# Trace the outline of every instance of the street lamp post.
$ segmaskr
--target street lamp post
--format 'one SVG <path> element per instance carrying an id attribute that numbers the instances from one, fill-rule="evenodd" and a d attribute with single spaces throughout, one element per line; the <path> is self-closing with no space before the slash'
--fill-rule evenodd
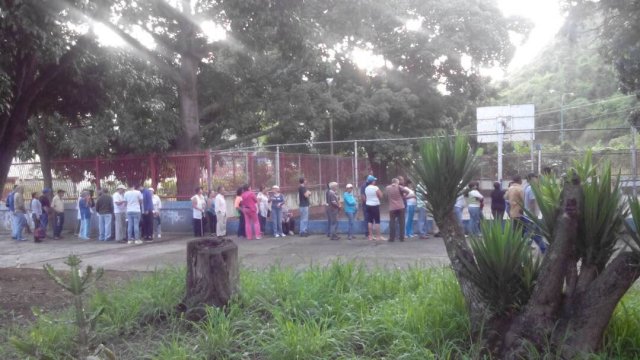
<path id="1" fill-rule="evenodd" d="M 565 144 L 564 143 L 564 100 L 566 95 L 574 96 L 573 95 L 575 94 L 571 92 L 569 93 L 563 93 L 561 97 L 560 117 L 560 123 L 561 127 L 560 138 L 561 145 Z"/>
<path id="2" fill-rule="evenodd" d="M 330 153 L 333 157 L 334 153 L 333 132 L 333 119 L 329 111 L 327 111 L 327 112 L 329 116 L 329 120 L 330 140 Z M 333 81 L 333 78 L 327 78 L 326 80 L 328 85 L 328 89 L 329 99 L 330 103 L 332 101 L 331 92 L 331 85 Z"/>

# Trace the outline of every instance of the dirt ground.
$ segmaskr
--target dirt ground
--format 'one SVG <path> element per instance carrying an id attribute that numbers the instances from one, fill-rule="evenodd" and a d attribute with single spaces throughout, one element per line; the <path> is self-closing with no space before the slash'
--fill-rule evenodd
<path id="1" fill-rule="evenodd" d="M 43 269 L 13 268 L 0 268 L 0 324 L 16 324 L 23 323 L 33 320 L 34 316 L 31 309 L 35 307 L 47 312 L 63 309 L 71 304 L 71 295 L 59 286 L 47 275 Z M 97 284 L 97 288 L 103 288 L 124 283 L 141 274 L 141 272 L 129 271 L 106 271 L 103 277 Z M 59 273 L 63 276 L 67 274 L 63 272 Z"/>

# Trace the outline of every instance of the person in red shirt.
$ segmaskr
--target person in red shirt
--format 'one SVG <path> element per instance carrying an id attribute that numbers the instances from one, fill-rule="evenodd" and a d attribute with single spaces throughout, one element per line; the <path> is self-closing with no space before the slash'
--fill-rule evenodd
<path id="1" fill-rule="evenodd" d="M 258 216 L 257 198 L 255 193 L 252 191 L 250 186 L 245 184 L 243 187 L 241 206 L 241 209 L 244 216 L 245 222 L 245 232 L 246 238 L 250 240 L 255 237 L 255 239 L 261 239 L 260 226 Z"/>

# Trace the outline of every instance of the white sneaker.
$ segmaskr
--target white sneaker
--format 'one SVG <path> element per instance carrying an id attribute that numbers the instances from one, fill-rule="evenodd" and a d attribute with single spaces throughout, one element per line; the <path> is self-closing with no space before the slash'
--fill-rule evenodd
<path id="1" fill-rule="evenodd" d="M 286 235 L 285 234 L 281 234 L 282 237 L 286 237 Z"/>
<path id="2" fill-rule="evenodd" d="M 157 238 L 161 238 L 161 234 L 158 234 Z"/>
<path id="3" fill-rule="evenodd" d="M 280 234 L 275 234 L 275 237 L 280 237 Z"/>
<path id="4" fill-rule="evenodd" d="M 128 242 L 126 243 L 130 244 L 134 244 L 134 241 L 132 240 L 128 240 Z"/>
<path id="5" fill-rule="evenodd" d="M 135 244 L 140 245 L 138 244 L 143 244 L 143 241 L 139 239 L 137 240 L 135 240 Z"/>

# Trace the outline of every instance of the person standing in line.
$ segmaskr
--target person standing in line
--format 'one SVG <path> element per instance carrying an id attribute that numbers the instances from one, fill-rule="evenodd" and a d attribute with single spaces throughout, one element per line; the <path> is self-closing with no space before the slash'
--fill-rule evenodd
<path id="1" fill-rule="evenodd" d="M 249 185 L 245 184 L 242 188 L 243 188 L 242 199 L 242 206 L 241 208 L 244 216 L 245 222 L 245 235 L 248 240 L 257 239 L 261 239 L 260 225 L 258 219 L 258 200 L 255 194 Z"/>
<path id="2" fill-rule="evenodd" d="M 225 190 L 224 186 L 220 185 L 217 189 L 217 193 L 215 197 L 215 205 L 217 225 L 216 228 L 216 236 L 221 237 L 226 236 L 226 217 L 227 207 L 226 200 L 224 196 L 224 192 Z"/>
<path id="3" fill-rule="evenodd" d="M 79 238 L 82 240 L 90 240 L 90 228 L 91 210 L 91 206 L 90 193 L 86 190 L 81 193 L 80 198 L 79 204 L 80 218 L 80 234 Z"/>
<path id="4" fill-rule="evenodd" d="M 206 201 L 203 195 L 203 191 L 201 187 L 197 187 L 195 190 L 195 195 L 191 197 L 193 226 L 194 236 L 199 237 L 203 237 L 203 225 L 204 227 L 203 221 L 206 204 Z"/>
<path id="5" fill-rule="evenodd" d="M 502 189 L 500 182 L 493 182 L 494 189 L 491 193 L 491 208 L 492 214 L 495 220 L 503 221 L 506 206 L 504 197 L 505 195 L 505 190 Z"/>
<path id="6" fill-rule="evenodd" d="M 34 238 L 34 242 L 41 242 L 45 235 L 44 229 L 42 229 L 42 225 L 41 221 L 43 210 L 42 205 L 38 197 L 38 192 L 33 192 L 31 197 L 32 199 L 30 204 L 31 214 L 32 219 L 34 226 L 33 232 Z"/>
<path id="7" fill-rule="evenodd" d="M 153 214 L 154 210 L 153 205 L 153 191 L 141 185 L 140 188 L 143 198 L 143 203 L 142 216 L 142 237 L 144 241 L 153 241 Z"/>
<path id="8" fill-rule="evenodd" d="M 112 220 L 114 209 L 113 199 L 108 190 L 106 189 L 102 189 L 96 203 L 96 211 L 98 215 L 99 229 L 99 241 L 109 241 L 111 238 Z"/>
<path id="9" fill-rule="evenodd" d="M 152 199 L 153 205 L 153 215 L 154 223 L 156 224 L 156 228 L 157 238 L 161 238 L 161 214 L 162 204 L 161 199 L 156 193 L 155 195 L 155 190 L 153 188 L 149 188 L 153 195 Z"/>
<path id="10" fill-rule="evenodd" d="M 260 186 L 259 191 L 257 195 L 258 205 L 258 214 L 261 234 L 266 233 L 266 223 L 268 215 L 269 209 L 269 199 L 266 193 L 266 186 Z"/>
<path id="11" fill-rule="evenodd" d="M 57 192 L 52 201 L 52 208 L 54 215 L 54 230 L 53 235 L 54 240 L 57 240 L 61 238 L 61 233 L 63 229 L 64 221 L 64 204 L 62 200 L 64 195 L 65 191 L 61 189 L 58 189 Z"/>
<path id="12" fill-rule="evenodd" d="M 522 206 L 524 205 L 524 194 L 522 186 L 522 180 L 519 175 L 515 175 L 511 183 L 504 196 L 507 201 L 509 209 L 509 217 L 514 221 L 518 221 L 523 214 Z"/>
<path id="13" fill-rule="evenodd" d="M 468 186 L 465 196 L 470 217 L 470 231 L 471 235 L 477 236 L 481 233 L 480 229 L 481 213 L 481 202 L 483 198 L 482 194 L 478 190 L 478 182 L 472 181 Z"/>
<path id="14" fill-rule="evenodd" d="M 366 225 L 365 228 L 365 237 L 368 238 L 370 237 L 367 214 L 366 209 L 366 196 L 365 191 L 366 187 L 370 184 L 368 180 L 370 175 L 366 176 L 364 181 L 360 187 L 359 189 L 360 195 L 360 201 L 364 220 Z"/>
<path id="15" fill-rule="evenodd" d="M 338 217 L 341 207 L 336 191 L 338 190 L 338 186 L 337 182 L 329 182 L 329 188 L 327 197 L 328 209 L 328 215 L 330 238 L 332 240 L 339 240 L 340 238 L 337 234 L 338 221 Z"/>
<path id="16" fill-rule="evenodd" d="M 46 232 L 49 222 L 49 214 L 51 211 L 51 202 L 49 197 L 52 189 L 45 188 L 42 194 L 39 198 L 42 208 L 42 213 L 39 218 L 41 227 L 44 232 L 44 238 L 46 238 Z"/>
<path id="17" fill-rule="evenodd" d="M 456 199 L 456 201 L 454 205 L 454 213 L 459 226 L 464 233 L 466 233 L 466 230 L 463 221 L 463 211 L 466 205 L 466 203 L 465 198 L 463 194 L 460 194 Z"/>
<path id="18" fill-rule="evenodd" d="M 236 196 L 234 202 L 234 207 L 239 220 L 238 224 L 237 235 L 239 237 L 246 237 L 245 229 L 246 230 L 245 224 L 245 220 L 244 215 L 242 211 L 242 196 L 241 196 L 243 191 L 242 187 L 239 187 L 236 192 Z"/>
<path id="19" fill-rule="evenodd" d="M 391 242 L 395 241 L 396 233 L 396 227 L 398 227 L 398 235 L 400 242 L 404 241 L 405 229 L 405 211 L 404 198 L 407 194 L 406 190 L 400 186 L 398 178 L 393 178 L 391 184 L 385 188 L 385 192 L 388 200 L 389 200 L 389 241 Z"/>
<path id="20" fill-rule="evenodd" d="M 383 195 L 381 190 L 377 187 L 377 178 L 370 174 L 367 178 L 367 182 L 369 185 L 365 188 L 366 204 L 366 215 L 368 226 L 368 239 L 377 241 L 379 239 L 383 241 L 387 240 L 381 236 L 380 221 L 380 206 Z M 377 233 L 378 237 L 374 236 L 374 231 Z"/>
<path id="21" fill-rule="evenodd" d="M 140 224 L 141 210 L 143 198 L 141 192 L 131 185 L 129 190 L 124 193 L 124 199 L 126 203 L 126 210 L 128 233 L 128 244 L 141 244 L 143 243 L 140 237 Z"/>
<path id="22" fill-rule="evenodd" d="M 302 238 L 308 236 L 309 204 L 310 206 L 309 199 L 311 193 L 306 187 L 306 181 L 304 177 L 300 177 L 299 181 L 300 184 L 298 190 L 299 205 L 300 219 L 300 225 L 299 234 Z"/>
<path id="23" fill-rule="evenodd" d="M 405 227 L 405 236 L 408 238 L 412 238 L 418 236 L 414 234 L 414 218 L 415 212 L 417 205 L 417 198 L 415 192 L 412 188 L 412 181 L 409 179 L 407 179 L 404 188 L 406 192 L 405 201 L 407 212 Z"/>
<path id="24" fill-rule="evenodd" d="M 425 190 L 419 185 L 418 185 L 415 192 L 416 196 L 416 207 L 418 215 L 417 219 L 418 231 L 420 239 L 428 239 L 429 237 L 427 211 L 427 205 L 426 200 L 424 196 Z"/>
<path id="25" fill-rule="evenodd" d="M 21 185 L 17 185 L 15 189 L 13 197 L 14 217 L 15 230 L 13 236 L 16 240 L 21 241 L 27 241 L 23 236 L 23 230 L 27 224 L 26 213 L 26 208 L 24 198 L 24 187 Z"/>
<path id="26" fill-rule="evenodd" d="M 533 187 L 538 181 L 538 176 L 534 173 L 527 174 L 527 185 L 525 186 L 523 191 L 524 195 L 524 202 L 525 210 L 527 210 L 527 215 L 531 217 L 538 218 L 539 210 Z M 531 239 L 536 243 L 543 254 L 546 252 L 546 246 L 534 222 L 526 216 L 522 216 L 521 220 L 524 226 L 525 234 L 528 232 L 531 233 Z"/>
<path id="27" fill-rule="evenodd" d="M 273 231 L 274 237 L 287 236 L 283 233 L 282 224 L 282 207 L 285 201 L 284 195 L 280 193 L 279 185 L 273 185 L 272 190 L 273 192 L 270 197 L 271 207 L 271 214 L 273 227 Z"/>
<path id="28" fill-rule="evenodd" d="M 215 190 L 210 190 L 206 197 L 207 204 L 206 205 L 206 210 L 207 224 L 209 228 L 211 236 L 215 236 L 216 232 L 217 221 L 215 209 Z"/>
<path id="29" fill-rule="evenodd" d="M 14 220 L 14 213 L 15 209 L 14 204 L 14 198 L 16 190 L 16 189 L 18 185 L 14 185 L 12 190 L 8 195 L 6 199 L 6 206 L 8 209 L 9 213 L 11 216 L 11 231 L 13 241 L 18 239 L 14 236 L 16 232 L 16 224 Z"/>
<path id="30" fill-rule="evenodd" d="M 353 184 L 347 184 L 345 192 L 343 194 L 343 198 L 345 206 L 344 207 L 344 211 L 348 219 L 348 240 L 352 240 L 354 237 L 353 230 L 355 218 L 357 211 L 357 202 L 353 193 Z"/>
<path id="31" fill-rule="evenodd" d="M 127 232 L 126 221 L 127 204 L 124 198 L 125 191 L 126 189 L 124 185 L 121 184 L 117 186 L 116 191 L 112 196 L 114 207 L 115 231 L 115 242 L 122 243 L 126 242 L 126 236 Z"/>

